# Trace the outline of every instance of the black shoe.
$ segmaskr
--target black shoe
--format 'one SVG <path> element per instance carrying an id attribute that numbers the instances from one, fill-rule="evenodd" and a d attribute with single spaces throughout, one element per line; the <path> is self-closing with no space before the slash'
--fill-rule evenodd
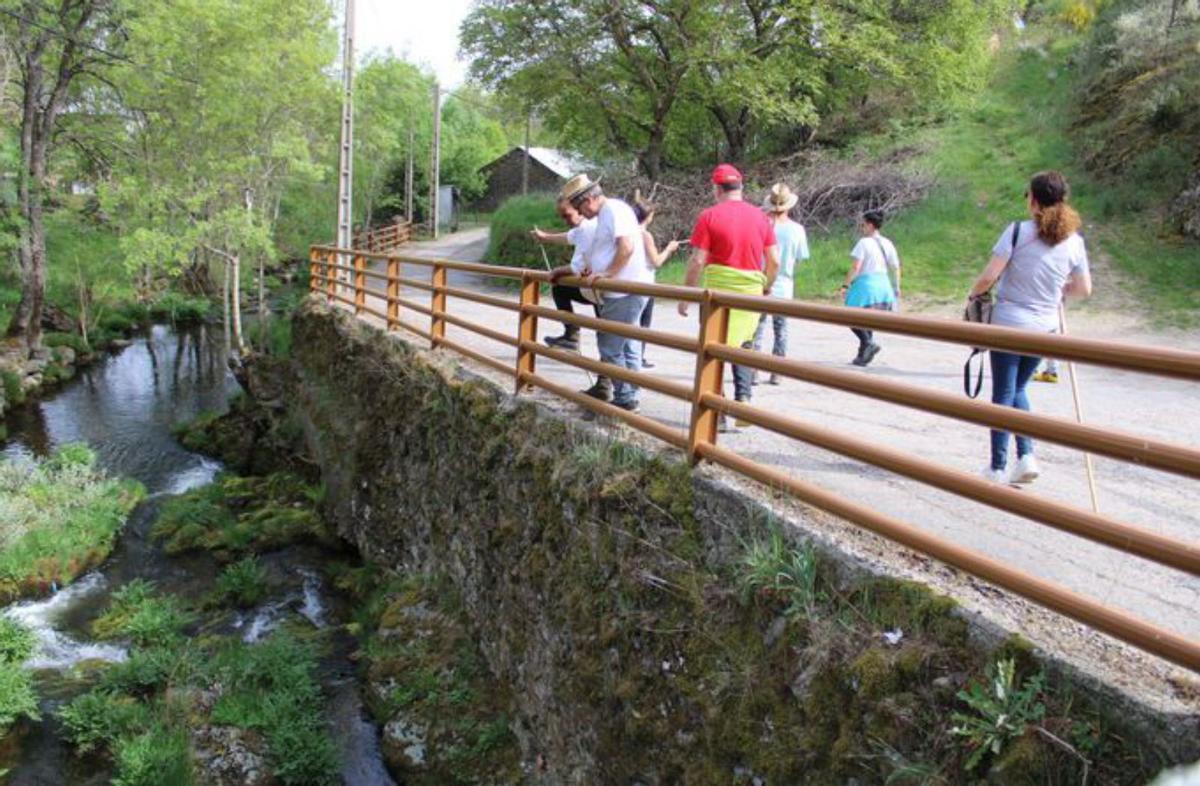
<path id="1" fill-rule="evenodd" d="M 854 359 L 851 361 L 854 366 L 865 366 L 867 361 L 865 359 L 867 349 L 867 345 L 861 345 Z"/>
<path id="2" fill-rule="evenodd" d="M 635 399 L 624 403 L 613 402 L 614 406 L 618 407 L 628 412 L 635 413 L 640 410 L 640 402 Z"/>
<path id="3" fill-rule="evenodd" d="M 656 364 L 643 357 L 641 363 L 642 368 L 655 368 Z"/>
<path id="4" fill-rule="evenodd" d="M 569 351 L 579 351 L 580 345 L 578 335 L 566 333 L 560 336 L 554 336 L 546 337 L 544 341 L 547 345 L 551 347 Z"/>
<path id="5" fill-rule="evenodd" d="M 873 343 L 867 347 L 862 356 L 862 361 L 861 366 L 866 366 L 874 359 L 881 349 L 880 345 Z"/>
<path id="6" fill-rule="evenodd" d="M 611 401 L 611 384 L 608 379 L 602 377 L 597 380 L 595 384 L 581 392 L 593 398 L 606 402 Z"/>

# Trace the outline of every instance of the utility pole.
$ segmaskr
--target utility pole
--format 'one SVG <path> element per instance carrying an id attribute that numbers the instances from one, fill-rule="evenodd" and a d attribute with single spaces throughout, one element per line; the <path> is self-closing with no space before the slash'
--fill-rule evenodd
<path id="1" fill-rule="evenodd" d="M 413 207 L 414 201 L 413 197 L 414 177 L 414 133 L 410 117 L 410 122 L 408 134 L 408 149 L 406 179 L 406 218 L 410 225 L 413 220 Z"/>
<path id="2" fill-rule="evenodd" d="M 522 171 L 522 195 L 528 194 L 528 187 L 530 163 L 531 119 L 532 115 L 532 111 L 528 109 L 525 130 L 524 153 Z"/>
<path id="3" fill-rule="evenodd" d="M 346 0 L 344 26 L 343 99 L 339 164 L 339 181 L 337 247 L 350 249 L 353 243 L 352 232 L 352 174 L 353 152 L 353 80 L 354 58 L 354 0 Z M 339 263 L 348 264 L 344 259 Z"/>
<path id="4" fill-rule="evenodd" d="M 438 236 L 438 229 L 440 170 L 440 147 L 441 117 L 440 110 L 441 96 L 440 85 L 435 81 L 433 89 L 433 125 L 432 148 L 430 176 L 430 185 L 431 205 L 430 209 L 431 223 L 431 237 L 436 240 Z"/>

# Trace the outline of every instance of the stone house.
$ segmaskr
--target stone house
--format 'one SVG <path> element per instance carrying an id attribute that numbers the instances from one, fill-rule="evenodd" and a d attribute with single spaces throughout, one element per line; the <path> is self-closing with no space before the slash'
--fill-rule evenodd
<path id="1" fill-rule="evenodd" d="M 488 184 L 484 193 L 471 207 L 478 212 L 493 212 L 507 199 L 522 192 L 522 172 L 526 151 L 525 146 L 516 146 L 500 157 L 480 168 Z M 540 147 L 529 147 L 528 151 L 529 157 L 529 173 L 528 192 L 533 193 L 556 193 L 562 184 L 575 174 L 587 170 L 589 163 L 562 150 Z"/>

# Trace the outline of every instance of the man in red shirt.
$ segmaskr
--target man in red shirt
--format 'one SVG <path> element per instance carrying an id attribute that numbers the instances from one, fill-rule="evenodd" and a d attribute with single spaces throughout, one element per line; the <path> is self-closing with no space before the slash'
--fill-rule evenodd
<path id="1" fill-rule="evenodd" d="M 714 204 L 700 214 L 691 238 L 693 253 L 688 265 L 685 284 L 695 287 L 703 274 L 703 286 L 707 288 L 761 295 L 769 292 L 780 266 L 773 225 L 759 208 L 744 202 L 742 175 L 734 166 L 722 164 L 714 169 L 712 176 Z M 734 347 L 752 348 L 753 336 L 759 317 L 758 313 L 731 309 L 726 343 Z M 753 369 L 733 365 L 735 400 L 743 402 L 751 399 Z M 680 302 L 677 309 L 682 316 L 688 316 L 688 304 Z"/>

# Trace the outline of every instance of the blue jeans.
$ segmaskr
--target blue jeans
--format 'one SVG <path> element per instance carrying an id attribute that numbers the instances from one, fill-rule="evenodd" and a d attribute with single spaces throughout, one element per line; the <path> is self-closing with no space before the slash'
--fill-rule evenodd
<path id="1" fill-rule="evenodd" d="M 597 332 L 597 342 L 601 361 L 615 365 L 636 372 L 641 370 L 641 360 L 642 342 L 614 334 Z M 604 301 L 599 308 L 599 317 L 603 319 L 633 325 L 638 323 L 646 304 L 646 296 L 626 295 L 621 297 L 605 296 Z M 635 401 L 638 388 L 630 383 L 613 378 L 613 404 L 627 405 Z"/>
<path id="2" fill-rule="evenodd" d="M 1041 358 L 991 350 L 990 355 L 992 378 L 992 403 L 1003 406 L 1009 406 L 1026 411 L 1031 410 L 1025 388 L 1040 364 Z M 1010 432 L 992 429 L 991 434 L 991 469 L 1002 470 L 1006 469 Z M 1034 449 L 1033 440 L 1026 436 L 1016 435 L 1017 454 L 1019 458 L 1032 453 Z"/>
<path id="3" fill-rule="evenodd" d="M 773 341 L 772 355 L 780 357 L 787 356 L 788 328 L 787 317 L 778 315 L 770 315 L 773 331 L 774 343 Z M 761 314 L 753 341 L 753 347 L 756 351 L 760 351 L 765 337 L 765 331 L 768 318 L 768 314 Z"/>

